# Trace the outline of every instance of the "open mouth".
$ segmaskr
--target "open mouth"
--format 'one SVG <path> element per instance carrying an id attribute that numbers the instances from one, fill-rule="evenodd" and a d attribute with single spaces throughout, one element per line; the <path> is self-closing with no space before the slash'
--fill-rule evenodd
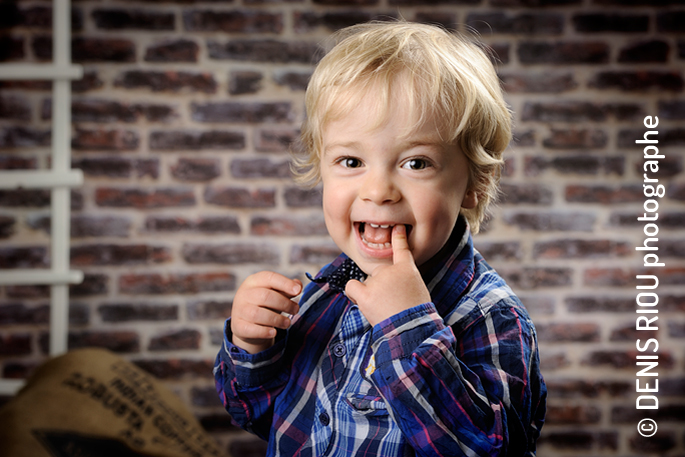
<path id="1" fill-rule="evenodd" d="M 395 224 L 379 224 L 368 222 L 360 222 L 355 223 L 360 237 L 363 243 L 370 248 L 379 250 L 392 248 L 392 231 Z M 405 225 L 408 237 L 411 230 L 411 225 Z"/>

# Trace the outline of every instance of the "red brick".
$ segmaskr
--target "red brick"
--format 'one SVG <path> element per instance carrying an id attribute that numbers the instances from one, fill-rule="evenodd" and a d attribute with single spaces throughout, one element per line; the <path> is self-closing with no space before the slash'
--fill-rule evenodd
<path id="1" fill-rule="evenodd" d="M 5 126 L 0 129 L 0 149 L 19 148 L 32 148 L 42 146 L 49 146 L 51 142 L 51 130 L 47 130 L 28 127 L 16 126 Z"/>
<path id="2" fill-rule="evenodd" d="M 656 19 L 657 28 L 658 32 L 675 33 L 682 33 L 682 25 L 685 20 L 685 10 L 674 10 L 676 11 L 658 12 Z M 682 7 L 682 2 L 675 0 L 666 3 L 668 4 L 676 4 Z"/>
<path id="3" fill-rule="evenodd" d="M 149 62 L 183 62 L 194 63 L 198 61 L 198 56 L 200 49 L 199 45 L 194 41 L 186 39 L 168 39 L 163 41 L 152 44 L 145 51 L 144 61 Z"/>
<path id="4" fill-rule="evenodd" d="M 0 247 L 0 268 L 44 268 L 48 266 L 48 252 L 46 248 L 41 246 L 29 246 L 23 247 L 8 246 L 4 247 Z"/>
<path id="5" fill-rule="evenodd" d="M 31 109 L 28 101 L 25 97 L 17 95 L 6 94 L 0 94 L 0 119 L 4 119 L 20 121 L 29 121 L 31 118 Z"/>
<path id="6" fill-rule="evenodd" d="M 466 24 L 481 34 L 515 34 L 520 36 L 524 35 L 558 35 L 562 33 L 564 28 L 564 15 L 556 13 L 526 13 L 510 14 L 499 12 L 479 12 L 469 14 L 466 20 Z"/>
<path id="7" fill-rule="evenodd" d="M 191 403 L 193 406 L 204 407 L 221 407 L 222 405 L 218 395 L 214 386 L 208 387 L 192 387 L 190 391 L 191 399 Z"/>
<path id="8" fill-rule="evenodd" d="M 609 89 L 615 89 L 628 92 L 634 92 L 645 91 L 653 89 L 678 92 L 682 91 L 685 84 L 680 72 L 672 71 L 652 71 L 644 70 L 642 71 L 605 71 L 599 72 L 589 81 L 588 86 L 590 87 L 604 90 Z"/>
<path id="9" fill-rule="evenodd" d="M 77 63 L 94 62 L 134 62 L 136 58 L 136 51 L 135 44 L 130 40 L 115 38 L 76 38 L 72 40 L 72 60 Z M 49 39 L 49 43 L 44 44 L 43 47 L 50 49 L 49 55 L 44 58 L 52 58 L 52 54 L 51 49 L 53 40 Z"/>
<path id="10" fill-rule="evenodd" d="M 232 301 L 203 300 L 205 301 L 195 301 L 186 305 L 187 311 L 188 319 L 193 321 L 202 320 L 210 320 L 216 322 L 222 322 L 231 316 L 232 306 Z"/>
<path id="11" fill-rule="evenodd" d="M 668 333 L 669 337 L 674 338 L 685 338 L 685 323 L 672 322 L 668 322 Z"/>
<path id="12" fill-rule="evenodd" d="M 109 236 L 124 237 L 128 236 L 131 225 L 131 221 L 125 217 L 107 216 L 72 215 L 70 225 L 71 237 L 75 238 L 90 237 L 105 237 Z M 44 230 L 50 234 L 50 216 L 42 216 L 35 218 L 30 218 L 26 221 L 30 227 L 37 230 Z"/>
<path id="13" fill-rule="evenodd" d="M 260 178 L 283 179 L 292 177 L 289 160 L 275 162 L 266 158 L 257 158 L 253 159 L 235 159 L 231 161 L 230 168 L 231 177 L 239 178 Z"/>
<path id="14" fill-rule="evenodd" d="M 98 311 L 103 322 L 121 322 L 144 321 L 162 321 L 177 320 L 179 316 L 178 305 L 150 304 L 113 303 L 98 306 Z"/>
<path id="15" fill-rule="evenodd" d="M 208 54 L 211 59 L 261 62 L 282 63 L 294 63 L 311 64 L 315 61 L 315 57 L 321 53 L 317 43 L 302 41 L 291 41 L 287 42 L 270 39 L 233 39 L 223 44 L 213 40 L 207 41 Z"/>
<path id="16" fill-rule="evenodd" d="M 650 338 L 658 338 L 658 331 L 654 331 L 636 330 L 634 321 L 612 329 L 609 337 L 609 341 L 615 341 L 634 342 L 640 338 L 643 342 Z"/>
<path id="17" fill-rule="evenodd" d="M 603 381 L 570 379 L 555 379 L 553 378 L 546 381 L 549 394 L 549 398 L 597 398 L 603 395 L 608 395 L 612 397 L 625 397 L 630 394 L 634 394 L 634 383 L 619 381 Z"/>
<path id="18" fill-rule="evenodd" d="M 310 216 L 303 217 L 281 216 L 272 217 L 262 216 L 254 216 L 251 221 L 251 234 L 262 236 L 324 236 L 328 234 L 323 217 Z"/>
<path id="19" fill-rule="evenodd" d="M 635 365 L 636 357 L 639 353 L 635 350 L 631 351 L 607 350 L 600 350 L 587 353 L 581 364 L 591 366 L 608 366 L 617 369 L 626 369 L 635 370 Z M 659 352 L 659 369 L 671 369 L 674 365 L 672 354 Z"/>
<path id="20" fill-rule="evenodd" d="M 629 440 L 630 448 L 634 451 L 645 453 L 657 453 L 661 455 L 677 447 L 678 439 L 674 432 L 657 430 L 656 433 L 648 438 L 643 437 L 636 432 Z"/>
<path id="21" fill-rule="evenodd" d="M 533 257 L 542 259 L 547 258 L 553 259 L 592 258 L 618 258 L 632 255 L 634 249 L 631 243 L 606 239 L 589 240 L 581 239 L 558 239 L 548 241 L 535 243 L 533 247 Z"/>
<path id="22" fill-rule="evenodd" d="M 582 13 L 580 14 L 573 14 L 572 19 L 575 30 L 579 32 L 590 33 L 604 33 L 608 32 L 623 33 L 643 33 L 648 31 L 650 15 L 642 14 L 628 14 L 606 13 Z"/>
<path id="23" fill-rule="evenodd" d="M 0 305 L 0 325 L 34 324 L 45 324 L 49 322 L 50 309 L 48 305 L 41 305 L 28 307 L 22 303 L 9 303 Z"/>
<path id="24" fill-rule="evenodd" d="M 80 284 L 73 284 L 69 286 L 69 292 L 70 296 L 81 297 L 107 294 L 109 290 L 109 277 L 103 274 L 93 274 L 85 272 L 84 279 Z"/>
<path id="25" fill-rule="evenodd" d="M 593 149 L 600 149 L 605 147 L 608 143 L 608 139 L 605 131 L 597 129 L 559 129 L 551 128 L 551 135 L 541 141 L 544 146 L 551 149 L 578 149 L 582 150 Z"/>
<path id="26" fill-rule="evenodd" d="M 183 330 L 174 331 L 151 338 L 148 350 L 152 351 L 189 350 L 196 350 L 200 348 L 201 339 L 201 335 L 199 331 L 191 329 L 181 329 Z"/>
<path id="27" fill-rule="evenodd" d="M 168 359 L 161 359 L 155 360 L 146 359 L 134 361 L 134 364 L 159 379 L 172 379 L 176 380 L 190 378 L 207 378 L 207 373 L 211 373 L 213 368 L 213 360 Z"/>
<path id="28" fill-rule="evenodd" d="M 518 294 L 519 298 L 532 317 L 547 315 L 551 315 L 555 313 L 556 305 L 556 300 L 553 296 L 539 295 L 532 295 Z"/>
<path id="29" fill-rule="evenodd" d="M 26 190 L 21 189 L 17 190 L 0 190 L 0 207 L 45 207 L 50 205 L 50 192 L 46 190 Z"/>
<path id="30" fill-rule="evenodd" d="M 612 187 L 600 185 L 568 185 L 565 190 L 565 198 L 567 202 L 590 203 L 596 203 L 608 205 L 627 203 L 640 202 L 644 200 L 644 196 L 641 188 L 636 185 L 627 185 L 619 187 Z"/>
<path id="31" fill-rule="evenodd" d="M 567 297 L 564 301 L 569 312 L 576 313 L 605 312 L 628 313 L 634 313 L 636 305 L 634 297 L 623 298 L 611 296 L 580 296 L 576 297 Z"/>
<path id="32" fill-rule="evenodd" d="M 314 4 L 326 5 L 335 6 L 364 6 L 377 5 L 379 0 L 313 0 Z"/>
<path id="33" fill-rule="evenodd" d="M 509 93 L 560 93 L 572 90 L 578 87 L 577 83 L 572 72 L 566 72 L 562 73 L 554 72 L 537 73 L 527 72 L 521 72 L 511 73 L 507 72 L 500 75 L 503 85 L 504 90 Z"/>
<path id="34" fill-rule="evenodd" d="M 175 165 L 171 166 L 170 171 L 172 176 L 181 181 L 204 182 L 209 181 L 221 175 L 220 163 L 218 159 L 202 158 L 179 158 Z"/>
<path id="35" fill-rule="evenodd" d="M 210 102 L 208 103 L 191 103 L 191 115 L 193 120 L 199 122 L 255 123 L 284 122 L 292 120 L 291 105 L 289 102 L 268 102 L 260 103 L 256 102 L 252 103 L 232 102 Z"/>
<path id="36" fill-rule="evenodd" d="M 621 49 L 619 53 L 618 60 L 619 63 L 667 63 L 670 50 L 670 46 L 667 42 L 660 40 L 651 40 L 642 42 L 634 43 Z"/>
<path id="37" fill-rule="evenodd" d="M 322 205 L 322 192 L 321 188 L 309 189 L 304 189 L 300 187 L 287 187 L 284 191 L 284 197 L 287 206 L 293 208 L 306 208 L 310 207 L 315 208 L 320 208 Z"/>
<path id="38" fill-rule="evenodd" d="M 5 62 L 19 60 L 23 59 L 25 57 L 24 46 L 24 38 L 5 35 L 0 36 L 0 62 Z"/>
<path id="39" fill-rule="evenodd" d="M 524 267 L 516 270 L 511 270 L 500 267 L 500 273 L 513 288 L 530 289 L 534 289 L 567 286 L 571 284 L 573 270 L 569 268 Z"/>
<path id="40" fill-rule="evenodd" d="M 681 100 L 662 100 L 658 102 L 658 115 L 660 119 L 677 120 L 685 120 L 685 101 Z"/>
<path id="41" fill-rule="evenodd" d="M 603 64 L 609 62 L 610 48 L 608 44 L 603 42 L 528 42 L 524 41 L 519 43 L 518 52 L 518 57 L 521 63 L 526 64 L 544 64 L 557 65 L 580 64 Z"/>
<path id="42" fill-rule="evenodd" d="M 16 218 L 11 216 L 6 216 L 2 215 L 0 218 L 0 238 L 9 238 L 14 234 L 15 230 L 16 222 Z"/>
<path id="43" fill-rule="evenodd" d="M 428 24 L 437 25 L 449 30 L 457 29 L 457 15 L 452 12 L 433 11 L 427 10 L 429 11 L 416 11 L 413 21 Z"/>
<path id="44" fill-rule="evenodd" d="M 475 240 L 474 246 L 488 261 L 503 260 L 522 260 L 522 251 L 520 243 L 515 241 L 496 241 L 490 242 L 479 240 Z"/>
<path id="45" fill-rule="evenodd" d="M 232 423 L 232 420 L 228 414 L 222 413 L 217 414 L 202 415 L 199 418 L 200 423 L 204 429 L 209 433 L 236 432 L 242 430 Z M 253 440 L 255 446 L 250 446 L 247 450 L 259 450 L 254 456 L 266 455 L 266 444 L 267 443 L 258 438 Z M 239 448 L 239 453 L 231 453 L 231 455 L 250 455 Z M 231 442 L 234 447 L 238 440 L 233 439 Z M 249 2 L 256 0 L 247 0 Z"/>
<path id="46" fill-rule="evenodd" d="M 212 216 L 201 218 L 197 220 L 192 220 L 179 216 L 148 216 L 145 222 L 145 228 L 150 231 L 165 232 L 194 231 L 198 231 L 204 233 L 216 233 L 223 234 L 232 233 L 237 234 L 241 232 L 237 218 L 233 216 Z"/>
<path id="47" fill-rule="evenodd" d="M 83 78 L 79 80 L 73 80 L 71 84 L 72 91 L 76 93 L 81 93 L 101 88 L 105 84 L 99 77 L 97 71 L 85 69 Z"/>
<path id="48" fill-rule="evenodd" d="M 217 83 L 211 73 L 207 73 L 180 71 L 166 71 L 166 72 L 143 70 L 129 70 L 121 73 L 114 81 L 114 86 L 129 89 L 145 88 L 155 92 L 174 92 L 185 91 L 198 92 L 210 94 L 215 93 L 217 88 Z"/>
<path id="49" fill-rule="evenodd" d="M 275 189 L 262 189 L 250 190 L 246 188 L 226 187 L 216 187 L 208 186 L 205 190 L 204 197 L 205 201 L 211 204 L 233 208 L 264 208 L 275 207 Z"/>
<path id="50" fill-rule="evenodd" d="M 235 289 L 235 276 L 225 272 L 205 272 L 203 273 L 183 273 L 159 274 L 155 273 L 139 274 L 127 274 L 120 276 L 118 285 L 120 293 L 129 294 L 157 295 L 162 294 L 195 294 L 199 292 L 226 291 L 231 291 Z"/>
<path id="51" fill-rule="evenodd" d="M 491 0 L 491 6 L 508 7 L 544 7 L 551 6 L 574 5 L 582 4 L 582 0 Z"/>
<path id="52" fill-rule="evenodd" d="M 0 156 L 0 170 L 23 170 L 38 169 L 38 161 L 36 157 L 25 157 L 19 156 L 12 155 L 8 156 Z"/>
<path id="53" fill-rule="evenodd" d="M 294 28 L 297 33 L 306 33 L 314 31 L 321 27 L 330 32 L 339 30 L 345 27 L 360 23 L 368 22 L 375 19 L 377 20 L 389 17 L 387 16 L 375 15 L 370 12 L 357 9 L 358 10 L 338 11 L 331 10 L 323 12 L 313 11 L 296 12 L 293 14 L 294 22 Z M 341 3 L 345 0 L 340 0 Z"/>
<path id="54" fill-rule="evenodd" d="M 558 173 L 563 174 L 596 175 L 600 174 L 607 175 L 614 175 L 623 176 L 625 169 L 625 157 L 621 156 L 606 156 L 600 157 L 584 155 L 565 155 L 558 157 L 548 157 L 544 156 L 526 157 L 524 161 L 525 171 L 526 176 L 537 176 L 548 170 L 552 170 Z"/>
<path id="55" fill-rule="evenodd" d="M 602 414 L 600 409 L 595 406 L 583 405 L 560 405 L 548 404 L 545 423 L 551 425 L 566 425 L 573 424 L 577 425 L 596 424 L 600 422 Z"/>
<path id="56" fill-rule="evenodd" d="M 131 176 L 132 170 L 132 163 L 131 159 L 118 157 L 88 157 L 82 158 L 72 159 L 72 168 L 82 170 L 85 176 L 97 177 L 102 176 L 113 178 L 126 178 Z"/>
<path id="57" fill-rule="evenodd" d="M 594 323 L 558 323 L 544 324 L 538 323 L 536 326 L 540 342 L 552 343 L 567 342 L 578 342 L 583 343 L 600 341 L 601 333 L 599 325 Z"/>
<path id="58" fill-rule="evenodd" d="M 556 431 L 543 434 L 538 441 L 539 445 L 549 445 L 554 448 L 559 449 L 578 450 L 589 451 L 595 449 L 605 449 L 618 450 L 618 432 L 590 432 L 579 430 L 572 431 Z"/>
<path id="59" fill-rule="evenodd" d="M 299 130 L 295 129 L 279 128 L 281 129 L 271 128 L 265 128 L 256 130 L 254 142 L 256 150 L 260 152 L 288 152 L 293 144 L 299 139 Z"/>
<path id="60" fill-rule="evenodd" d="M 158 189 L 144 188 L 140 189 L 110 188 L 97 188 L 95 192 L 95 201 L 98 206 L 109 207 L 157 208 L 168 207 L 181 207 L 194 206 L 196 203 L 194 192 L 188 188 L 164 188 Z"/>
<path id="61" fill-rule="evenodd" d="M 257 263 L 277 265 L 280 259 L 279 251 L 274 245 L 268 244 L 250 244 L 244 243 L 227 243 L 219 244 L 197 243 L 185 243 L 182 248 L 181 253 L 184 260 L 190 264 L 218 264 L 231 265 L 251 263 Z"/>
<path id="62" fill-rule="evenodd" d="M 231 440 L 228 449 L 230 455 L 237 456 L 257 456 L 266 455 L 268 450 L 267 443 L 255 437 L 256 438 L 243 438 Z"/>
<path id="63" fill-rule="evenodd" d="M 192 130 L 175 130 L 171 131 L 154 131 L 150 133 L 149 144 L 151 150 L 203 150 L 207 149 L 212 150 L 239 150 L 245 148 L 245 137 L 242 132 L 223 130 L 210 130 L 206 131 Z"/>
<path id="64" fill-rule="evenodd" d="M 665 179 L 672 178 L 679 174 L 683 171 L 683 164 L 682 157 L 678 156 L 669 156 L 664 159 L 659 159 L 659 170 L 655 173 L 651 172 L 647 173 L 649 178 L 654 178 Z M 643 163 L 637 162 L 634 167 L 635 173 L 639 176 L 645 174 Z"/>
<path id="65" fill-rule="evenodd" d="M 152 246 L 144 244 L 121 245 L 109 244 L 93 244 L 89 245 L 79 245 L 71 247 L 71 261 L 73 265 L 85 266 L 100 265 L 146 265 L 169 262 L 172 258 L 170 249 L 166 247 Z"/>
<path id="66" fill-rule="evenodd" d="M 93 347 L 104 348 L 117 353 L 135 353 L 140 351 L 140 342 L 139 335 L 134 331 L 120 331 L 99 331 L 69 332 L 68 341 L 68 345 L 69 349 Z M 41 335 L 41 346 L 46 353 L 47 345 L 47 334 Z"/>
<path id="67" fill-rule="evenodd" d="M 229 94 L 234 95 L 251 94 L 259 92 L 262 87 L 263 74 L 258 71 L 240 70 L 230 72 L 229 77 Z"/>
<path id="68" fill-rule="evenodd" d="M 2 372 L 2 378 L 9 379 L 28 379 L 32 375 L 35 370 L 40 364 L 38 363 L 15 363 L 9 362 L 4 364 Z M 0 396 L 0 409 L 4 404 Z M 9 401 L 10 397 L 7 397 L 7 401 Z"/>
<path id="69" fill-rule="evenodd" d="M 228 33 L 280 33 L 283 29 L 283 20 L 282 13 L 272 13 L 256 10 L 249 11 L 241 10 L 226 11 L 208 10 L 186 10 L 183 14 L 183 22 L 186 31 L 198 31 L 202 32 L 217 31 Z"/>
<path id="70" fill-rule="evenodd" d="M 138 149 L 140 142 L 137 132 L 129 130 L 115 129 L 111 130 L 107 129 L 97 129 L 91 130 L 80 128 L 76 128 L 71 143 L 73 148 L 77 150 L 112 151 L 134 151 Z"/>
<path id="71" fill-rule="evenodd" d="M 561 352 L 552 353 L 545 351 L 540 354 L 541 368 L 543 373 L 550 371 L 566 368 L 570 366 L 571 364 L 565 353 Z"/>
<path id="72" fill-rule="evenodd" d="M 537 212 L 515 211 L 508 211 L 503 214 L 503 221 L 508 225 L 517 226 L 520 230 L 546 231 L 582 231 L 591 232 L 596 220 L 596 214 L 587 212 Z"/>
<path id="73" fill-rule="evenodd" d="M 138 30 L 171 31 L 175 29 L 174 25 L 175 19 L 173 13 L 159 12 L 149 10 L 112 8 L 97 8 L 91 12 L 96 28 L 107 30 Z"/>
<path id="74" fill-rule="evenodd" d="M 152 122 L 169 121 L 177 117 L 178 115 L 172 106 L 160 104 L 132 104 L 109 100 L 99 99 L 81 99 L 72 102 L 72 120 L 75 122 L 95 122 L 108 123 L 117 121 L 131 123 L 138 122 L 142 117 Z M 51 118 L 51 113 L 47 112 L 42 116 L 46 119 Z M 52 106 L 48 103 L 49 109 L 50 111 Z"/>
<path id="75" fill-rule="evenodd" d="M 528 102 L 524 104 L 521 114 L 522 120 L 527 121 L 550 122 L 578 122 L 587 121 L 598 122 L 605 121 L 607 117 L 607 111 L 605 106 L 590 102 L 566 100 L 561 101 L 549 102 Z"/>
<path id="76" fill-rule="evenodd" d="M 301 263 L 305 264 L 322 265 L 330 262 L 338 256 L 341 252 L 337 246 L 333 244 L 328 244 L 324 245 L 294 245 L 291 249 L 289 260 L 289 262 L 294 264 Z"/>
<path id="77" fill-rule="evenodd" d="M 500 201 L 503 205 L 510 204 L 516 205 L 521 204 L 550 205 L 553 200 L 553 192 L 547 187 L 540 184 L 514 184 L 502 183 L 500 187 L 501 191 L 501 196 Z"/>
<path id="78" fill-rule="evenodd" d="M 300 72 L 285 70 L 287 71 L 276 71 L 273 78 L 275 83 L 281 86 L 286 86 L 290 88 L 290 90 L 297 91 L 305 91 L 311 76 L 311 71 Z"/>
<path id="79" fill-rule="evenodd" d="M 2 333 L 0 336 L 0 356 L 17 356 L 30 354 L 32 350 L 31 336 L 28 334 L 6 333 Z"/>

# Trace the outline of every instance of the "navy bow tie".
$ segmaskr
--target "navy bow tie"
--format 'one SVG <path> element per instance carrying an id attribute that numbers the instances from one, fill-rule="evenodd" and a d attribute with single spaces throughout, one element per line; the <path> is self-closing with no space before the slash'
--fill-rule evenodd
<path id="1" fill-rule="evenodd" d="M 328 276 L 322 276 L 318 278 L 313 278 L 307 273 L 309 279 L 317 283 L 328 282 L 331 290 L 335 292 L 344 292 L 346 285 L 349 280 L 354 279 L 361 281 L 367 277 L 367 276 L 357 265 L 352 259 L 347 258 L 341 265 Z"/>

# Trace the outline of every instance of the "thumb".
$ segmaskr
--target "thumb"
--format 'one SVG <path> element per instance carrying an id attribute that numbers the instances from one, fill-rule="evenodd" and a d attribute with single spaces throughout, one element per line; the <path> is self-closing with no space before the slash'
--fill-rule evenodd
<path id="1" fill-rule="evenodd" d="M 366 286 L 358 280 L 352 279 L 347 282 L 345 289 L 345 294 L 353 303 L 357 304 L 361 297 L 365 292 Z"/>
<path id="2" fill-rule="evenodd" d="M 399 224 L 393 228 L 392 235 L 393 264 L 404 263 L 409 262 L 414 263 L 414 258 L 409 248 L 407 234 L 406 226 Z"/>

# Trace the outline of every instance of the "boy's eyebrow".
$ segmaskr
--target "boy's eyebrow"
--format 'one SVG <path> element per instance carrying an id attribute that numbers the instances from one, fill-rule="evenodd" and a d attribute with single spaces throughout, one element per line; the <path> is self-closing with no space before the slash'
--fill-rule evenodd
<path id="1" fill-rule="evenodd" d="M 408 141 L 404 143 L 400 143 L 399 148 L 404 150 L 422 146 L 435 147 L 442 149 L 446 146 L 444 142 L 436 138 L 423 138 L 416 140 Z M 324 154 L 331 149 L 335 148 L 356 149 L 360 149 L 362 144 L 358 141 L 353 140 L 351 141 L 335 142 L 328 144 L 324 144 L 323 150 Z"/>

